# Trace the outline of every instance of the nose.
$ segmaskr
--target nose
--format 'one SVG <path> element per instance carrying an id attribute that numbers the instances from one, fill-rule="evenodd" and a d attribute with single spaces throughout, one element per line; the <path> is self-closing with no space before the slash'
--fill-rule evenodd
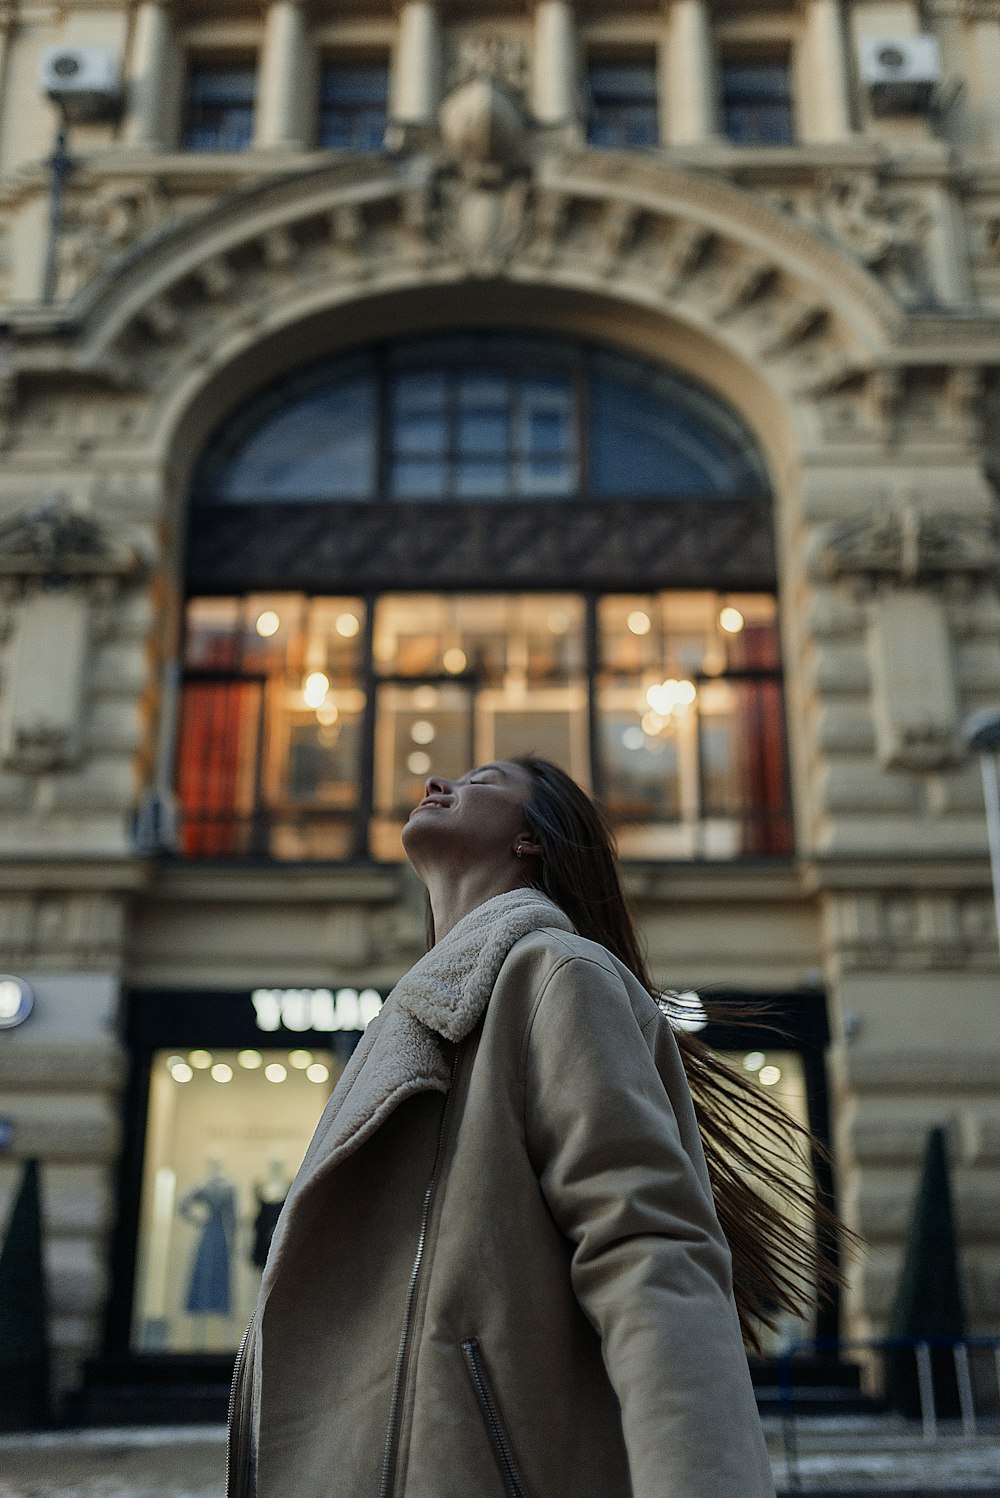
<path id="1" fill-rule="evenodd" d="M 425 781 L 425 795 L 442 794 L 449 794 L 452 789 L 451 782 L 442 777 L 432 776 Z"/>

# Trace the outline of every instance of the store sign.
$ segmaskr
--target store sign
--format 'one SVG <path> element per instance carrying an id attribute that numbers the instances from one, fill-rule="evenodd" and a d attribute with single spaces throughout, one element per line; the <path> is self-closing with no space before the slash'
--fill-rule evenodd
<path id="1" fill-rule="evenodd" d="M 34 994 L 30 986 L 24 980 L 3 974 L 0 978 L 0 1029 L 14 1028 L 26 1020 L 34 1007 Z"/>
<path id="2" fill-rule="evenodd" d="M 376 989 L 368 988 L 359 991 L 352 988 L 331 989 L 259 988 L 251 993 L 258 1030 L 272 1033 L 280 1028 L 301 1032 L 313 1030 L 323 1032 L 348 1031 L 363 1031 L 383 1006 L 383 997 Z"/>

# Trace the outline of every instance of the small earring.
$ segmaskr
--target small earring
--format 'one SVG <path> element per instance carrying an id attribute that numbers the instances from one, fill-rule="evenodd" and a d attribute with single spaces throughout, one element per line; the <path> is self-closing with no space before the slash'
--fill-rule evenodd
<path id="1" fill-rule="evenodd" d="M 520 859 L 524 857 L 524 849 L 522 844 L 518 844 L 515 849 L 515 856 Z"/>

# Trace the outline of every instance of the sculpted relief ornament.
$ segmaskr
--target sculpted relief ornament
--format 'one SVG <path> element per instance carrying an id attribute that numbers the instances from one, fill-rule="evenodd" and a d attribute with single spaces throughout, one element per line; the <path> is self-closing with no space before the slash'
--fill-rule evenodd
<path id="1" fill-rule="evenodd" d="M 926 514 L 917 508 L 911 496 L 903 496 L 885 511 L 834 524 L 817 531 L 809 547 L 810 573 L 817 581 L 848 577 L 867 579 L 881 578 L 907 584 L 947 575 L 982 575 L 1000 570 L 1000 534 L 993 520 L 956 511 L 937 510 Z"/>

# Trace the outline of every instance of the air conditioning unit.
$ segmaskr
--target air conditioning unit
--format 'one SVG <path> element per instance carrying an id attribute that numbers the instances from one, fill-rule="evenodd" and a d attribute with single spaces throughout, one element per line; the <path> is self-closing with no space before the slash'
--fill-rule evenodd
<path id="1" fill-rule="evenodd" d="M 118 59 L 111 49 L 99 46 L 58 46 L 48 48 L 43 52 L 40 69 L 40 84 L 45 93 L 56 103 L 70 122 L 94 121 L 114 117 L 121 104 L 121 88 Z"/>
<path id="2" fill-rule="evenodd" d="M 941 60 L 937 39 L 930 35 L 911 35 L 896 37 L 864 38 L 860 44 L 860 67 L 861 79 L 867 90 L 873 112 L 877 114 L 903 114 L 928 112 L 932 105 L 936 88 L 941 79 Z"/>

